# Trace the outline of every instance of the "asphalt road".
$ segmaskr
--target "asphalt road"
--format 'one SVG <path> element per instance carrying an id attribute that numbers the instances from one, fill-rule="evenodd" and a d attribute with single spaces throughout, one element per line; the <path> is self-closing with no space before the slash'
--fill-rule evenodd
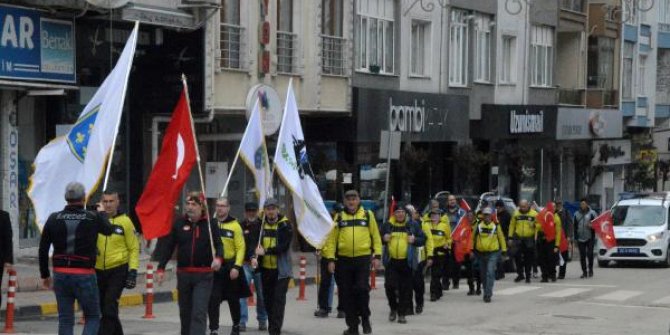
<path id="1" fill-rule="evenodd" d="M 578 263 L 569 264 L 568 279 L 555 283 L 543 284 L 536 280 L 530 284 L 515 284 L 511 274 L 496 283 L 492 304 L 484 304 L 480 297 L 467 297 L 464 282 L 460 289 L 447 291 L 444 298 L 438 302 L 427 302 L 423 315 L 408 317 L 408 324 L 390 323 L 387 319 L 388 310 L 383 289 L 383 279 L 378 280 L 378 289 L 372 292 L 373 334 L 470 334 L 474 335 L 485 334 L 593 334 L 614 335 L 633 334 L 637 335 L 658 334 L 668 334 L 670 325 L 670 270 L 648 266 L 625 266 L 603 269 L 596 268 L 595 276 L 590 279 L 579 279 Z M 285 325 L 283 334 L 341 334 L 345 327 L 344 321 L 336 318 L 318 319 L 312 316 L 316 303 L 316 287 L 307 286 L 307 301 L 296 301 L 297 289 L 289 290 Z M 142 320 L 143 308 L 126 308 L 121 311 L 125 334 L 179 334 L 178 310 L 176 303 L 162 303 L 155 306 L 156 320 Z M 19 320 L 16 324 L 16 331 L 20 333 L 43 334 L 56 334 L 57 318 L 49 318 L 40 320 Z M 222 306 L 222 325 L 221 334 L 228 334 L 230 322 L 225 302 Z M 253 310 L 247 334 L 265 334 L 256 330 Z M 82 332 L 79 325 L 74 333 Z"/>

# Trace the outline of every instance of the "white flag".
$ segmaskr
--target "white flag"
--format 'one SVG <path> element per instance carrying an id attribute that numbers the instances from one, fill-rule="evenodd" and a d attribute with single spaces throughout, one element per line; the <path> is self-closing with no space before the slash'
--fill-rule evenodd
<path id="1" fill-rule="evenodd" d="M 51 213 L 62 210 L 65 205 L 64 194 L 66 185 L 70 182 L 77 181 L 83 184 L 87 192 L 87 197 L 94 193 L 105 171 L 105 164 L 116 136 L 122 113 L 128 78 L 134 57 L 138 28 L 137 22 L 115 67 L 80 114 L 76 122 L 66 136 L 57 137 L 40 150 L 34 162 L 34 169 L 28 194 L 35 208 L 37 225 L 41 229 Z"/>
<path id="2" fill-rule="evenodd" d="M 322 247 L 334 223 L 326 208 L 314 179 L 309 160 L 296 102 L 291 81 L 288 88 L 285 107 L 274 160 L 276 170 L 286 186 L 291 190 L 298 229 L 310 244 L 318 248 Z"/>
<path id="3" fill-rule="evenodd" d="M 251 113 L 248 124 L 240 144 L 240 157 L 245 164 L 254 175 L 256 191 L 259 199 L 259 205 L 261 209 L 269 193 L 271 180 L 271 175 L 265 139 L 261 118 L 261 113 L 259 100 L 257 100 Z"/>

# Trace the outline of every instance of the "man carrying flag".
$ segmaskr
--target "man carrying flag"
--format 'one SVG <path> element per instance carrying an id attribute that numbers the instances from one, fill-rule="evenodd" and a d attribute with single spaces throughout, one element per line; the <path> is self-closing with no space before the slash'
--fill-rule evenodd
<path id="1" fill-rule="evenodd" d="M 541 282 L 556 281 L 556 268 L 558 261 L 558 256 L 561 240 L 561 236 L 562 230 L 560 217 L 554 213 L 554 202 L 548 202 L 546 206 L 542 209 L 538 215 L 538 220 L 542 229 L 537 231 L 538 255 L 538 262 L 541 268 L 542 274 Z"/>

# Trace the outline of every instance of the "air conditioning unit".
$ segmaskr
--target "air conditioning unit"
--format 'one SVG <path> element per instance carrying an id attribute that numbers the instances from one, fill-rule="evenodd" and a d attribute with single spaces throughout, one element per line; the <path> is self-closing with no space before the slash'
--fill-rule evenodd
<path id="1" fill-rule="evenodd" d="M 181 0 L 181 4 L 184 6 L 188 6 L 192 7 L 197 6 L 220 6 L 221 4 L 221 0 Z"/>

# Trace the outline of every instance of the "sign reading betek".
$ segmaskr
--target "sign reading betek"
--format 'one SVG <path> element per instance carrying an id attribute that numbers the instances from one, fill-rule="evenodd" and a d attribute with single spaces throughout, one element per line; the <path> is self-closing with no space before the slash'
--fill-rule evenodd
<path id="1" fill-rule="evenodd" d="M 28 9 L 0 5 L 0 78 L 62 82 L 75 83 L 75 38 L 73 21 L 57 20 L 44 17 L 42 12 Z"/>

